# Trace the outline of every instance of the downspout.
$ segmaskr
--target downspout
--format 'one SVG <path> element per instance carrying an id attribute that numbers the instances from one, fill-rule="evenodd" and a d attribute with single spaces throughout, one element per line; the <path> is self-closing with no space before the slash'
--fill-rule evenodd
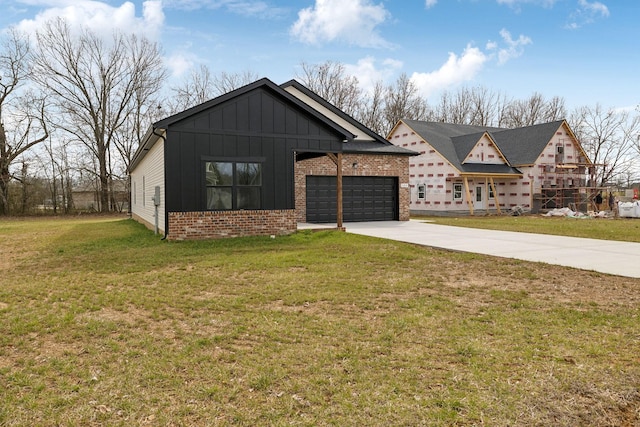
<path id="1" fill-rule="evenodd" d="M 152 134 L 160 138 L 162 138 L 163 142 L 164 151 L 163 156 L 163 163 L 167 161 L 166 160 L 166 137 L 162 134 L 156 133 L 156 128 L 152 128 Z M 165 217 L 165 229 L 164 236 L 160 240 L 166 240 L 168 235 L 168 218 L 166 208 L 166 195 L 165 197 L 165 207 L 164 211 Z M 165 194 L 166 192 L 166 168 L 164 164 L 162 165 L 165 170 L 164 176 L 165 184 Z M 157 220 L 157 212 L 156 214 L 156 222 Z"/>

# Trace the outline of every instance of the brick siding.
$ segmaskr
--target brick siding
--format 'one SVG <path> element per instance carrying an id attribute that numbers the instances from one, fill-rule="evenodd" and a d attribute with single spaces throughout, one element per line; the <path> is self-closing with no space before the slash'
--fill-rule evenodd
<path id="1" fill-rule="evenodd" d="M 168 240 L 189 240 L 263 235 L 282 235 L 294 233 L 297 229 L 296 215 L 294 210 L 256 210 L 222 211 L 180 212 L 168 212 Z"/>
<path id="2" fill-rule="evenodd" d="M 408 186 L 409 180 L 409 156 L 382 155 L 343 154 L 343 176 L 375 176 L 398 177 L 399 221 L 409 221 L 410 190 Z M 325 175 L 336 176 L 337 172 L 336 165 L 326 156 L 296 162 L 295 171 L 295 206 L 297 222 L 306 222 L 306 175 Z M 403 183 L 408 184 L 406 188 L 401 187 Z"/>

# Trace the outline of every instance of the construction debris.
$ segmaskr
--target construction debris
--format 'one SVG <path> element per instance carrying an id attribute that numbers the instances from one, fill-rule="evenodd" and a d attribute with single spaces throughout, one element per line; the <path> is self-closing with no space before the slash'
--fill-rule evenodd
<path id="1" fill-rule="evenodd" d="M 548 211 L 544 216 L 551 217 L 563 217 L 580 219 L 603 218 L 611 218 L 615 217 L 615 212 L 611 211 L 590 211 L 586 213 L 575 211 L 565 207 L 566 208 L 559 208 Z"/>

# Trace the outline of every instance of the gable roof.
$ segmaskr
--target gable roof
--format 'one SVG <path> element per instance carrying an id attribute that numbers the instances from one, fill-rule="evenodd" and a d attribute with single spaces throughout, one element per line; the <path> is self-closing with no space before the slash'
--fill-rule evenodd
<path id="1" fill-rule="evenodd" d="M 267 78 L 263 78 L 254 82 L 200 104 L 178 113 L 153 123 L 153 127 L 157 129 L 165 129 L 169 126 L 194 115 L 226 102 L 232 99 L 260 88 L 267 90 L 279 97 L 311 115 L 338 133 L 343 135 L 345 140 L 355 139 L 355 135 L 329 119 L 313 108 L 287 92 Z"/>
<path id="2" fill-rule="evenodd" d="M 409 156 L 418 155 L 419 153 L 393 144 L 385 138 L 379 135 L 357 120 L 318 95 L 296 80 L 293 79 L 280 85 L 284 89 L 293 88 L 304 95 L 336 117 L 347 123 L 358 131 L 354 139 L 346 142 L 343 147 L 343 152 L 348 153 L 365 153 L 407 155 Z M 324 112 L 318 111 L 322 114 Z M 327 118 L 332 119 L 332 117 Z"/>
<path id="3" fill-rule="evenodd" d="M 132 159 L 129 170 L 133 170 L 151 147 L 161 138 L 165 138 L 164 133 L 170 126 L 188 118 L 229 101 L 235 98 L 256 90 L 261 89 L 268 91 L 283 101 L 305 112 L 341 136 L 343 140 L 348 141 L 355 139 L 355 135 L 335 122 L 326 117 L 310 106 L 289 93 L 279 86 L 266 78 L 263 78 L 254 82 L 200 104 L 155 122 L 149 128 Z"/>
<path id="4" fill-rule="evenodd" d="M 563 124 L 564 120 L 512 129 L 503 130 L 491 132 L 492 136 L 503 153 L 509 161 L 511 165 L 516 166 L 530 165 L 534 164 L 555 133 Z"/>
<path id="5" fill-rule="evenodd" d="M 149 128 L 132 159 L 129 170 L 133 170 L 142 159 L 146 153 L 160 138 L 165 138 L 166 129 L 176 123 L 259 88 L 269 91 L 286 102 L 307 113 L 343 137 L 344 142 L 343 152 L 352 153 L 386 154 L 405 155 L 415 155 L 420 154 L 394 145 L 334 106 L 293 79 L 279 86 L 267 78 L 262 78 L 252 83 L 175 114 L 162 119 L 152 124 Z M 337 116 L 371 138 L 366 140 L 356 140 L 357 135 L 294 95 L 285 90 L 288 87 L 294 87 Z"/>
<path id="6" fill-rule="evenodd" d="M 429 144 L 453 166 L 463 173 L 510 173 L 521 174 L 517 167 L 522 166 L 533 165 L 549 142 L 561 126 L 565 126 L 571 136 L 575 139 L 565 120 L 560 120 L 552 122 L 512 129 L 432 122 L 402 119 L 401 120 Z M 485 134 L 493 141 L 496 147 L 506 160 L 507 165 L 491 164 L 463 163 L 469 153 L 475 146 L 480 139 Z"/>
<path id="7" fill-rule="evenodd" d="M 490 136 L 487 132 L 483 132 L 479 133 L 475 133 L 466 135 L 457 136 L 451 138 L 453 144 L 458 158 L 460 163 L 464 164 L 467 156 L 471 152 L 478 142 L 484 135 L 488 135 L 490 139 Z"/>
<path id="8" fill-rule="evenodd" d="M 409 120 L 403 119 L 402 121 L 446 159 L 450 164 L 461 172 L 478 173 L 478 164 L 463 164 L 462 162 L 481 137 L 487 132 L 491 130 L 503 130 L 498 128 L 469 125 L 454 124 L 439 122 L 428 122 L 416 120 Z M 512 173 L 519 174 L 520 172 L 510 166 L 506 169 L 497 165 L 487 165 L 496 169 L 497 173 Z"/>

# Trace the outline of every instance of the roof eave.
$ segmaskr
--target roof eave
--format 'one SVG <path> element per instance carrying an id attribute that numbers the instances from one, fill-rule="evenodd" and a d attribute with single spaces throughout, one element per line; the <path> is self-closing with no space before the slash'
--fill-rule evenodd
<path id="1" fill-rule="evenodd" d="M 519 178 L 524 175 L 521 173 L 495 173 L 489 172 L 485 173 L 477 172 L 461 172 L 460 175 L 462 177 L 485 177 L 508 178 Z"/>
<path id="2" fill-rule="evenodd" d="M 165 129 L 177 122 L 207 109 L 213 106 L 218 105 L 243 94 L 263 86 L 268 88 L 279 95 L 285 98 L 307 113 L 313 116 L 338 133 L 342 136 L 344 141 L 354 140 L 356 136 L 297 98 L 267 78 L 263 78 L 254 82 L 193 107 L 154 123 L 153 127 Z"/>
<path id="3" fill-rule="evenodd" d="M 151 125 L 147 131 L 134 155 L 128 168 L 128 172 L 131 173 L 140 162 L 144 158 L 147 153 L 155 144 L 161 137 L 164 138 L 165 129 L 158 128 Z M 159 133 L 155 132 L 158 130 L 162 131 Z"/>
<path id="4" fill-rule="evenodd" d="M 283 89 L 287 87 L 292 87 L 301 92 L 305 95 L 317 102 L 339 117 L 361 130 L 376 141 L 384 143 L 388 145 L 392 145 L 389 141 L 380 135 L 377 134 L 367 127 L 337 107 L 318 95 L 296 80 L 292 79 L 280 85 Z"/>

